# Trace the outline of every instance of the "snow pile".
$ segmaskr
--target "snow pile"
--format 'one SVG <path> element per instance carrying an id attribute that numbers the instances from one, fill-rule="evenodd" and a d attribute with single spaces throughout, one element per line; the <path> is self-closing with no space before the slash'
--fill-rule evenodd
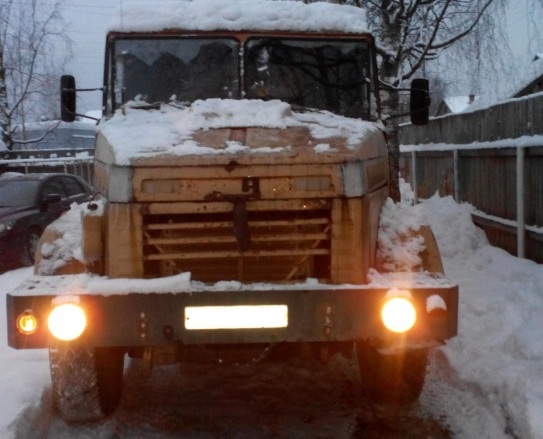
<path id="1" fill-rule="evenodd" d="M 39 248 L 41 254 L 38 263 L 39 272 L 45 275 L 52 274 L 61 267 L 73 261 L 77 261 L 84 262 L 81 245 L 82 245 L 82 217 L 87 214 L 92 215 L 100 215 L 104 208 L 103 201 L 98 201 L 93 203 L 97 208 L 95 212 L 90 211 L 87 203 L 81 204 L 74 203 L 70 206 L 70 210 L 66 212 L 54 222 L 47 227 L 49 231 L 56 239 L 42 244 Z"/>
<path id="2" fill-rule="evenodd" d="M 467 203 L 457 204 L 452 197 L 440 198 L 437 194 L 423 203 L 413 206 L 410 215 L 417 217 L 420 222 L 431 225 L 432 230 L 435 236 L 439 237 L 438 242 L 442 258 L 451 259 L 461 258 L 460 260 L 464 259 L 464 254 L 474 252 L 482 246 L 489 245 L 484 232 L 473 224 L 471 216 L 475 211 L 474 207 Z"/>
<path id="3" fill-rule="evenodd" d="M 385 204 L 382 212 L 378 237 L 378 250 L 377 257 L 378 265 L 388 271 L 416 271 L 421 266 L 422 262 L 419 255 L 424 249 L 424 239 L 421 235 L 416 233 L 422 224 L 419 217 L 412 215 L 412 206 L 408 203 L 395 203 L 389 198 Z"/>
<path id="4" fill-rule="evenodd" d="M 180 108 L 163 104 L 160 109 L 141 110 L 128 104 L 124 110 L 118 110 L 111 119 L 102 121 L 98 131 L 106 138 L 113 149 L 116 165 L 126 165 L 135 159 L 167 154 L 177 156 L 211 154 L 234 154 L 245 152 L 260 154 L 273 152 L 288 151 L 288 146 L 281 148 L 260 147 L 250 149 L 236 142 L 228 142 L 225 148 L 214 148 L 199 144 L 193 137 L 197 131 L 241 126 L 267 128 L 307 127 L 313 137 L 324 141 L 314 147 L 315 153 L 332 151 L 326 140 L 332 137 L 344 138 L 348 148 L 361 144 L 365 139 L 381 130 L 382 126 L 376 123 L 343 117 L 324 111 L 317 111 L 309 113 L 294 113 L 289 105 L 277 100 L 268 101 L 250 100 L 209 99 L 205 101 L 197 101 L 187 107 Z"/>
<path id="5" fill-rule="evenodd" d="M 428 389 L 429 396 L 427 408 L 438 416 L 445 417 L 458 436 L 467 438 L 476 437 L 510 437 L 504 430 L 514 437 L 534 439 L 543 437 L 543 421 L 540 415 L 543 411 L 543 350 L 541 344 L 543 305 L 543 267 L 531 261 L 515 258 L 503 250 L 490 246 L 483 232 L 474 225 L 471 219 L 472 206 L 466 204 L 458 205 L 451 197 L 441 198 L 436 196 L 413 208 L 413 214 L 422 218 L 431 225 L 436 236 L 444 259 L 446 275 L 460 284 L 459 333 L 457 337 L 449 341 L 442 351 L 454 374 L 462 392 L 445 386 L 433 391 Z M 489 422 L 488 416 L 504 426 L 499 436 L 480 427 Z M 466 401 L 467 395 L 478 402 L 478 407 L 469 406 Z M 484 412 L 479 406 L 485 404 Z M 481 436 L 474 435 L 478 431 Z"/>
<path id="6" fill-rule="evenodd" d="M 235 31 L 244 30 L 313 32 L 332 31 L 356 33 L 368 32 L 365 10 L 357 7 L 319 2 L 308 4 L 295 1 L 239 0 L 234 1 L 222 0 L 196 0 L 192 1 L 162 0 L 158 9 L 153 2 L 146 1 L 134 1 L 121 6 L 119 13 L 115 14 L 115 20 L 110 26 L 110 30 L 129 32 L 134 31 L 157 31 L 176 28 L 202 31 L 221 30 Z"/>
<path id="7" fill-rule="evenodd" d="M 80 214 L 75 215 L 65 214 L 58 219 L 51 227 L 51 230 L 59 234 L 59 238 L 52 242 L 44 243 L 40 248 L 42 258 L 40 261 L 40 269 L 43 274 L 49 274 L 53 273 L 67 262 L 71 260 L 77 260 L 84 261 L 81 252 Z M 81 206 L 77 206 L 77 211 Z"/>

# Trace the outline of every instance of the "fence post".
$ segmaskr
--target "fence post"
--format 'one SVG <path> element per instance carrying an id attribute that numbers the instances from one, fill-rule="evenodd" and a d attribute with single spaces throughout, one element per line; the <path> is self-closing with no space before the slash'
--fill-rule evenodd
<path id="1" fill-rule="evenodd" d="M 414 203 L 418 205 L 418 201 L 417 180 L 417 174 L 416 155 L 416 151 L 413 150 L 411 153 L 411 183 L 414 194 Z"/>
<path id="2" fill-rule="evenodd" d="M 454 189 L 453 193 L 455 201 L 459 203 L 461 201 L 460 198 L 460 190 L 459 163 L 459 151 L 458 149 L 454 149 L 453 154 L 453 169 Z"/>
<path id="3" fill-rule="evenodd" d="M 516 174 L 516 190 L 517 224 L 517 255 L 520 259 L 525 257 L 525 189 L 524 185 L 525 151 L 522 146 L 517 146 Z"/>

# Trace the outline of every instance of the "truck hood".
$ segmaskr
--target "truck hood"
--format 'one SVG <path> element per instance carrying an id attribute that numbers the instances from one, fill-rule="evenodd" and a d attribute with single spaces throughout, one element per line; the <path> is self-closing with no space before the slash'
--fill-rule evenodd
<path id="1" fill-rule="evenodd" d="M 382 124 L 339 116 L 325 111 L 308 110 L 301 112 L 293 111 L 290 105 L 280 101 L 238 100 L 209 99 L 195 102 L 186 108 L 163 104 L 159 106 L 147 107 L 131 103 L 108 119 L 101 122 L 98 128 L 96 159 L 106 164 L 125 166 L 196 165 L 206 156 L 206 160 L 219 164 L 234 160 L 239 163 L 269 163 L 272 156 L 274 163 L 312 162 L 316 163 L 345 161 L 383 156 L 386 152 Z"/>

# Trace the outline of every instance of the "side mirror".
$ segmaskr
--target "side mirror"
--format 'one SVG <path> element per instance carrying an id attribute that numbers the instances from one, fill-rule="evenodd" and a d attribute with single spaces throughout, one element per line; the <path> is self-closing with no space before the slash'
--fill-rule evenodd
<path id="1" fill-rule="evenodd" d="M 429 109 L 431 100 L 429 93 L 429 81 L 426 79 L 419 78 L 413 80 L 411 84 L 410 109 L 411 122 L 415 125 L 424 125 L 428 123 L 429 117 Z"/>
<path id="2" fill-rule="evenodd" d="M 61 106 L 61 120 L 65 122 L 74 122 L 76 115 L 76 89 L 75 78 L 71 75 L 63 75 L 61 78 L 60 88 Z"/>

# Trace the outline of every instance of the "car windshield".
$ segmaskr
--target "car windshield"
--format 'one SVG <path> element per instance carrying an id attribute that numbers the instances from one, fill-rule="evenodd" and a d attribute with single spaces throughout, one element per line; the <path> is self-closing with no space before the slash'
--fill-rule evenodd
<path id="1" fill-rule="evenodd" d="M 109 75 L 112 93 L 108 95 L 108 108 L 115 109 L 127 102 L 132 101 L 148 104 L 162 103 L 187 104 L 199 99 L 215 98 L 226 99 L 279 99 L 297 107 L 325 110 L 351 117 L 371 118 L 372 106 L 372 58 L 369 42 L 362 40 L 296 39 L 251 37 L 243 44 L 235 38 L 167 37 L 146 38 L 122 37 L 113 42 L 109 65 Z"/>
<path id="2" fill-rule="evenodd" d="M 18 207 L 34 205 L 36 202 L 36 195 L 39 185 L 39 181 L 35 180 L 16 180 L 12 181 L 0 181 L 0 207 Z"/>

